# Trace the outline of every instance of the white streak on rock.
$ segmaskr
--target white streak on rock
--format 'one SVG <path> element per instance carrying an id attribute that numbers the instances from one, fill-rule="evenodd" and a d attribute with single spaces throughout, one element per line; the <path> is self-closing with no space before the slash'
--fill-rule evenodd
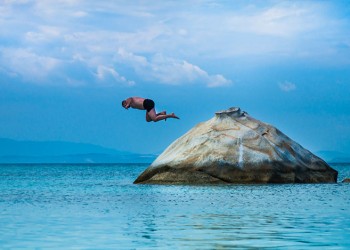
<path id="1" fill-rule="evenodd" d="M 239 143 L 239 159 L 238 164 L 240 168 L 243 168 L 243 152 L 244 154 L 243 149 L 242 138 L 239 137 L 238 141 Z"/>

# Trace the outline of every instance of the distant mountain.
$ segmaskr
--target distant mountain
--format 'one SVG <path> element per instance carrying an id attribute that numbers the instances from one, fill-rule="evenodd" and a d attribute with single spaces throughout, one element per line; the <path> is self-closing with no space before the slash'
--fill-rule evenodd
<path id="1" fill-rule="evenodd" d="M 151 163 L 156 157 L 156 155 L 148 154 L 139 154 L 128 152 L 120 151 L 92 144 L 56 141 L 44 141 L 40 142 L 36 141 L 19 141 L 8 139 L 0 139 L 0 163 Z"/>
<path id="2" fill-rule="evenodd" d="M 319 151 L 315 154 L 324 160 L 329 163 L 349 163 L 350 161 L 350 154 L 345 153 L 336 151 Z"/>
<path id="3" fill-rule="evenodd" d="M 0 138 L 0 163 L 152 163 L 158 155 L 152 154 L 140 154 L 129 152 L 121 151 L 92 144 L 57 141 L 19 141 L 10 139 Z M 350 154 L 334 151 L 318 151 L 315 154 L 324 160 L 329 163 L 350 163 Z"/>

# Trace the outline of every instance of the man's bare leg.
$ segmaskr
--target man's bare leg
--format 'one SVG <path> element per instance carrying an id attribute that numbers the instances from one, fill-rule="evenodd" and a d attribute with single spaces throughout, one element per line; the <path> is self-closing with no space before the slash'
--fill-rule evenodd
<path id="1" fill-rule="evenodd" d="M 172 118 L 179 119 L 179 117 L 177 117 L 173 112 L 172 114 L 164 115 L 159 115 L 155 117 L 156 118 L 152 120 L 155 122 L 162 120 L 166 120 L 168 118 Z"/>
<path id="2" fill-rule="evenodd" d="M 146 121 L 149 122 L 153 121 L 149 114 L 149 112 L 146 112 Z M 162 112 L 156 114 L 156 116 L 162 115 L 166 115 L 166 111 L 162 111 Z"/>
<path id="3" fill-rule="evenodd" d="M 153 108 L 152 110 L 149 111 L 151 112 L 147 112 L 148 116 L 153 120 L 151 121 L 157 122 L 161 120 L 164 120 L 168 118 L 172 118 L 179 119 L 179 117 L 178 117 L 173 113 L 171 114 L 157 115 L 154 110 Z"/>
<path id="4" fill-rule="evenodd" d="M 163 112 L 160 112 L 156 114 L 157 116 L 162 115 L 166 115 L 166 111 L 161 111 Z M 166 121 L 166 119 L 163 120 Z"/>
<path id="5" fill-rule="evenodd" d="M 147 122 L 151 122 L 152 120 L 152 119 L 149 115 L 147 111 L 146 113 L 146 120 Z"/>

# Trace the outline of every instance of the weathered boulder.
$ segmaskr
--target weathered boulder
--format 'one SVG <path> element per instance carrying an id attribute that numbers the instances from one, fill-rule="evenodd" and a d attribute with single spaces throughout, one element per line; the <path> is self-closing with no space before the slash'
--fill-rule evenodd
<path id="1" fill-rule="evenodd" d="M 346 178 L 341 182 L 344 183 L 350 183 L 350 178 Z"/>
<path id="2" fill-rule="evenodd" d="M 224 111 L 217 112 L 213 118 L 196 126 L 175 141 L 136 179 L 134 183 L 176 184 L 208 184 L 231 183 L 313 183 L 336 182 L 338 172 L 330 167 L 327 163 L 307 150 L 274 127 L 250 117 L 246 112 L 242 112 L 239 108 L 231 108 Z"/>

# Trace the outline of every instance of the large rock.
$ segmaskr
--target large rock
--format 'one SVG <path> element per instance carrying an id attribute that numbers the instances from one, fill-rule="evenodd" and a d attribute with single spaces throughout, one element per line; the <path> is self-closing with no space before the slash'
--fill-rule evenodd
<path id="1" fill-rule="evenodd" d="M 336 182 L 338 173 L 325 162 L 292 140 L 276 128 L 253 118 L 238 108 L 231 108 L 225 111 L 217 112 L 213 118 L 196 126 L 174 142 L 136 179 L 134 183 L 155 183 L 159 184 L 178 183 L 198 184 L 237 183 L 313 183 Z"/>
<path id="2" fill-rule="evenodd" d="M 350 178 L 346 178 L 341 182 L 344 183 L 350 183 Z"/>

